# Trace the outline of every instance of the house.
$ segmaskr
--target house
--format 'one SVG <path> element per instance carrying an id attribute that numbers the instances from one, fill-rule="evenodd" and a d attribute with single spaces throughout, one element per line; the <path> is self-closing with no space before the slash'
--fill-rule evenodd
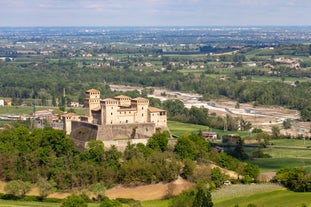
<path id="1" fill-rule="evenodd" d="M 0 106 L 4 106 L 4 100 L 2 98 L 0 101 Z"/>
<path id="2" fill-rule="evenodd" d="M 75 102 L 74 101 L 70 102 L 69 106 L 72 107 L 79 107 L 80 106 L 79 102 Z"/>
<path id="3" fill-rule="evenodd" d="M 217 133 L 213 132 L 202 132 L 202 135 L 205 139 L 210 140 L 216 140 L 217 138 Z"/>

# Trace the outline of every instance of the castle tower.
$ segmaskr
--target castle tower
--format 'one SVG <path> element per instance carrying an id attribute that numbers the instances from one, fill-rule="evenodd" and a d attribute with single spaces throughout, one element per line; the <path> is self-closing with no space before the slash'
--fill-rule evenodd
<path id="1" fill-rule="evenodd" d="M 117 100 L 118 100 L 120 108 L 121 107 L 130 107 L 131 105 L 131 97 L 126 96 L 122 95 L 120 95 L 114 98 Z"/>
<path id="2" fill-rule="evenodd" d="M 149 100 L 144 98 L 139 97 L 131 100 L 132 106 L 133 107 L 135 107 L 137 112 L 136 113 L 135 118 L 135 122 L 142 123 L 146 123 L 148 119 L 148 112 Z"/>
<path id="3" fill-rule="evenodd" d="M 91 89 L 86 91 L 84 101 L 84 107 L 87 108 L 86 112 L 86 116 L 91 117 L 92 113 L 91 112 L 92 110 L 99 109 L 100 107 L 100 91 L 99 91 L 95 89 Z"/>
<path id="4" fill-rule="evenodd" d="M 113 99 L 109 98 L 108 98 L 100 101 L 101 109 L 101 123 L 104 125 L 118 124 L 117 121 L 118 121 L 117 116 L 118 118 L 118 111 L 119 107 L 118 106 L 118 100 Z"/>

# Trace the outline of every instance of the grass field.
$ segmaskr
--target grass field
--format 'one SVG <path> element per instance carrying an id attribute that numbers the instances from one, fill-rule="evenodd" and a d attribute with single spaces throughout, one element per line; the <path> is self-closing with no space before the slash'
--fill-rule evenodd
<path id="1" fill-rule="evenodd" d="M 197 133 L 201 130 L 202 131 L 209 131 L 210 128 L 207 126 L 198 125 L 190 124 L 183 123 L 174 121 L 168 121 L 168 126 L 172 134 L 179 136 L 184 134 L 187 133 Z"/>
<path id="2" fill-rule="evenodd" d="M 273 143 L 274 146 L 297 147 L 302 147 L 297 149 L 293 148 L 262 148 L 262 152 L 270 155 L 273 158 L 263 158 L 252 160 L 250 162 L 259 166 L 262 172 L 276 171 L 282 167 L 304 167 L 307 171 L 311 172 L 311 148 L 309 148 L 311 141 L 309 140 L 303 141 L 305 140 L 283 139 L 278 140 L 271 140 L 270 143 Z M 246 147 L 245 149 L 249 155 L 251 155 L 251 151 L 256 149 L 254 148 L 250 148 Z"/>
<path id="3" fill-rule="evenodd" d="M 311 158 L 260 158 L 262 159 L 257 159 L 249 161 L 250 163 L 258 165 L 260 167 L 260 171 L 263 172 L 269 172 L 274 171 L 274 172 L 283 167 L 303 167 L 309 172 L 311 172 Z"/>
<path id="4" fill-rule="evenodd" d="M 311 202 L 310 198 L 311 194 L 311 193 L 297 193 L 284 190 L 278 190 L 271 192 L 257 193 L 253 195 L 237 197 L 232 199 L 221 201 L 217 201 L 217 199 L 214 203 L 214 207 L 233 207 L 238 204 L 239 207 L 247 207 L 247 205 L 252 203 L 256 205 L 256 207 L 289 207 L 310 206 Z"/>
<path id="5" fill-rule="evenodd" d="M 311 146 L 311 140 L 294 139 L 275 139 L 270 141 L 270 144 L 284 146 L 288 146 L 293 147 L 291 146 L 307 147 Z"/>
<path id="6" fill-rule="evenodd" d="M 186 123 L 179 122 L 173 121 L 169 121 L 168 119 L 168 126 L 172 134 L 179 136 L 188 133 L 198 133 L 201 131 L 208 131 L 215 132 L 221 136 L 225 134 L 239 134 L 242 136 L 249 134 L 247 133 L 249 132 L 233 131 L 226 131 L 210 128 L 208 126 L 198 125 Z"/>
<path id="7" fill-rule="evenodd" d="M 143 201 L 141 202 L 143 207 L 168 207 L 170 202 L 170 200 L 153 200 L 151 201 Z"/>

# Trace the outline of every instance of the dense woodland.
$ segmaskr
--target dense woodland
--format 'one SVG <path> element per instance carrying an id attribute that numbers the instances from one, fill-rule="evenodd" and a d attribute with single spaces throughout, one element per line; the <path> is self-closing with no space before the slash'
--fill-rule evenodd
<path id="1" fill-rule="evenodd" d="M 42 182 L 51 183 L 59 190 L 68 190 L 76 188 L 86 188 L 94 184 L 103 182 L 106 187 L 111 187 L 116 184 L 135 185 L 162 182 L 169 182 L 174 180 L 179 176 L 196 183 L 200 181 L 211 184 L 215 188 L 223 184 L 224 180 L 228 178 L 220 172 L 218 168 L 212 170 L 207 166 L 211 161 L 222 167 L 233 170 L 244 176 L 243 182 L 251 182 L 256 178 L 259 172 L 259 168 L 254 165 L 245 163 L 224 153 L 220 153 L 213 149 L 205 139 L 198 135 L 194 134 L 185 135 L 178 138 L 175 145 L 168 145 L 169 134 L 165 132 L 161 133 L 157 133 L 148 140 L 147 146 L 141 144 L 133 145 L 129 144 L 123 153 L 119 152 L 113 147 L 108 150 L 104 150 L 102 142 L 92 141 L 89 144 L 89 148 L 83 151 L 78 151 L 74 146 L 70 138 L 66 136 L 64 131 L 55 130 L 50 128 L 28 130 L 26 127 L 20 125 L 10 129 L 6 129 L 0 133 L 0 163 L 1 167 L 0 172 L 0 179 L 4 181 L 18 180 L 35 184 Z"/>

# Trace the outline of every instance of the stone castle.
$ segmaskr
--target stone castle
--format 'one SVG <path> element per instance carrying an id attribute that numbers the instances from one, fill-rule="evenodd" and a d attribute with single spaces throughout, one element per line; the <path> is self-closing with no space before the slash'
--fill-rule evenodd
<path id="1" fill-rule="evenodd" d="M 86 112 L 85 116 L 78 116 L 74 114 L 67 114 L 63 115 L 64 123 L 64 128 L 74 141 L 79 148 L 84 148 L 86 143 L 91 140 L 96 140 L 109 141 L 121 139 L 146 139 L 152 136 L 156 131 L 158 129 L 163 131 L 168 130 L 167 123 L 167 115 L 165 110 L 160 109 L 149 106 L 149 100 L 144 98 L 139 97 L 133 99 L 127 96 L 122 95 L 112 98 L 100 99 L 100 91 L 93 89 L 91 89 L 85 92 L 84 107 L 86 108 Z"/>

